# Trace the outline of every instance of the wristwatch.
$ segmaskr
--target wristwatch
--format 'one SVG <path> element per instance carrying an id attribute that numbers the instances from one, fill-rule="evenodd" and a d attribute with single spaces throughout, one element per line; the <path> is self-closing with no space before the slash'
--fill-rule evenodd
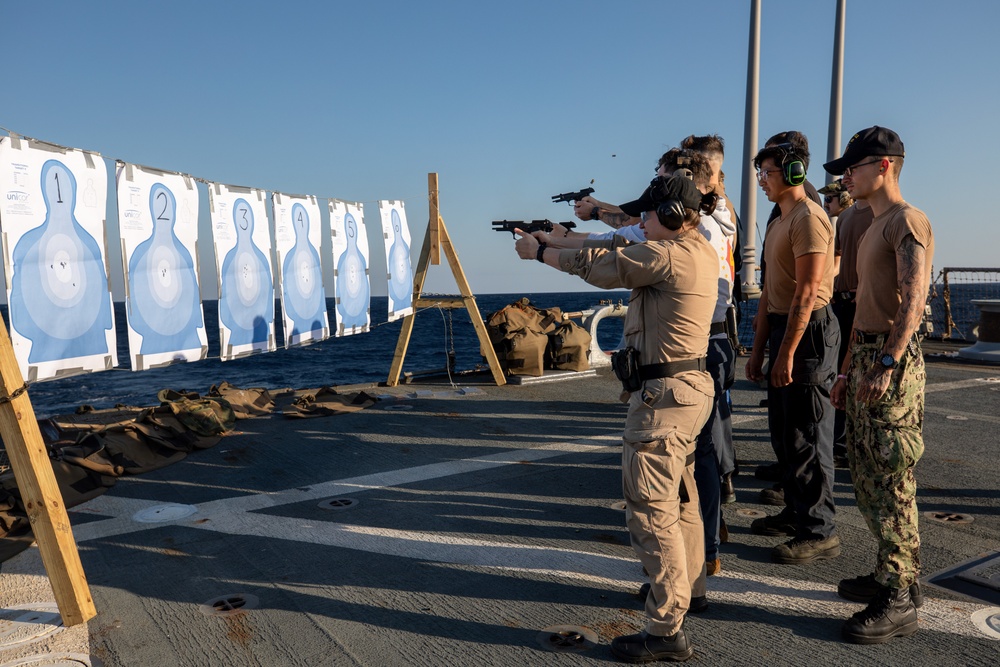
<path id="1" fill-rule="evenodd" d="M 887 370 L 893 369 L 897 365 L 897 361 L 892 355 L 888 354 L 883 354 L 878 360 L 881 365 Z"/>
<path id="2" fill-rule="evenodd" d="M 547 243 L 539 243 L 536 253 L 536 260 L 539 262 L 544 263 L 544 252 L 547 247 Z"/>

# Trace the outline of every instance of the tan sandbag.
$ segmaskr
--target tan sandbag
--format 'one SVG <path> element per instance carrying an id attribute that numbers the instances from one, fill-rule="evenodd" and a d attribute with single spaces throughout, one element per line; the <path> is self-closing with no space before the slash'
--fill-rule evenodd
<path id="1" fill-rule="evenodd" d="M 502 367 L 511 375 L 524 376 L 542 376 L 544 372 L 544 360 L 548 339 L 544 334 L 528 329 L 523 329 L 510 335 L 502 341 L 497 350 L 497 355 Z"/>
<path id="2" fill-rule="evenodd" d="M 133 425 L 111 429 L 88 436 L 103 438 L 105 451 L 110 455 L 111 461 L 122 469 L 125 474 L 140 474 L 163 468 L 186 458 L 186 452 L 167 448 L 145 438 Z"/>
<path id="3" fill-rule="evenodd" d="M 63 447 L 56 451 L 58 458 L 67 462 L 107 476 L 118 477 L 124 474 L 124 469 L 121 465 L 114 462 L 110 453 L 106 448 L 106 441 L 102 434 L 95 432 L 82 434 L 76 444 Z"/>
<path id="4" fill-rule="evenodd" d="M 220 435 L 205 436 L 195 432 L 188 428 L 178 419 L 167 405 L 147 408 L 136 418 L 136 423 L 151 423 L 166 428 L 166 437 L 173 437 L 169 434 L 177 433 L 179 442 L 173 443 L 173 446 L 165 445 L 171 448 L 186 450 L 185 443 L 189 442 L 194 449 L 206 449 L 215 446 L 221 439 Z"/>
<path id="5" fill-rule="evenodd" d="M 274 410 L 275 401 L 266 388 L 254 388 L 242 389 L 224 381 L 218 385 L 213 385 L 208 393 L 208 397 L 220 397 L 228 401 L 238 419 L 242 419 L 270 415 Z"/>
<path id="6" fill-rule="evenodd" d="M 491 343 L 504 371 L 512 375 L 540 376 L 544 374 L 545 355 L 548 342 L 545 334 L 553 331 L 562 320 L 562 311 L 558 308 L 540 309 L 532 305 L 527 298 L 522 298 L 489 315 L 487 319 L 487 332 Z"/>
<path id="7" fill-rule="evenodd" d="M 289 418 L 307 418 L 329 416 L 359 411 L 372 405 L 378 400 L 364 392 L 342 394 L 330 387 L 323 387 L 313 392 L 299 392 L 291 402 L 283 408 L 281 414 Z"/>
<path id="8" fill-rule="evenodd" d="M 143 411 L 142 407 L 120 405 L 113 408 L 96 410 L 92 409 L 78 409 L 76 413 L 71 415 L 59 415 L 48 418 L 48 422 L 60 431 L 59 438 L 75 440 L 77 435 L 82 431 L 96 431 L 117 425 L 121 426 L 131 422 Z M 89 406 L 81 406 L 81 408 L 89 408 Z"/>
<path id="9" fill-rule="evenodd" d="M 558 308 L 540 309 L 532 305 L 528 299 L 524 297 L 488 315 L 486 319 L 487 328 L 490 339 L 494 346 L 501 340 L 517 331 L 527 329 L 541 333 L 550 333 L 562 319 L 562 311 Z"/>
<path id="10" fill-rule="evenodd" d="M 202 398 L 195 394 L 164 389 L 157 394 L 164 406 L 168 407 L 174 415 L 184 426 L 198 434 L 207 436 L 220 435 L 233 428 L 236 420 L 235 413 L 226 399 L 220 397 Z"/>
<path id="11" fill-rule="evenodd" d="M 559 370 L 583 371 L 590 369 L 590 353 L 592 338 L 587 330 L 571 321 L 567 320 L 559 325 L 549 336 L 549 345 L 548 350 L 551 368 Z"/>

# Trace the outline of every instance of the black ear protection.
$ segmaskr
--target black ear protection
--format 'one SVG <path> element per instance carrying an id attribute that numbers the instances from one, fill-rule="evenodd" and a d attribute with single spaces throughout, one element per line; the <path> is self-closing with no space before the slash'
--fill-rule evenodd
<path id="1" fill-rule="evenodd" d="M 685 217 L 685 210 L 683 204 L 674 198 L 663 202 L 658 205 L 656 211 L 657 217 L 661 225 L 670 230 L 679 230 L 683 225 Z"/>
<path id="2" fill-rule="evenodd" d="M 790 143 L 782 143 L 774 146 L 784 151 L 780 166 L 783 179 L 786 185 L 793 186 L 801 185 L 806 179 L 806 169 L 803 161 L 794 153 L 794 149 Z"/>

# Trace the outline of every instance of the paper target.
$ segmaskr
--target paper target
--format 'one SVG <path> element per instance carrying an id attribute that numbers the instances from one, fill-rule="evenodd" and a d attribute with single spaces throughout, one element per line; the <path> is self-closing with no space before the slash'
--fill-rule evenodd
<path id="1" fill-rule="evenodd" d="M 329 323 L 326 308 L 326 297 L 323 285 L 322 265 L 319 250 L 321 241 L 320 210 L 315 197 L 297 197 L 274 193 L 272 197 L 272 208 L 274 212 L 276 246 L 280 263 L 282 306 L 286 347 L 306 344 L 323 340 L 329 337 Z"/>
<path id="2" fill-rule="evenodd" d="M 220 355 L 223 361 L 259 352 L 272 351 L 276 348 L 274 333 L 274 294 L 271 255 L 272 251 L 263 191 L 235 188 L 219 184 L 210 184 L 209 190 L 213 214 L 213 232 L 219 276 L 219 312 L 221 347 Z"/>
<path id="3" fill-rule="evenodd" d="M 115 337 L 106 266 L 104 223 L 106 208 L 107 167 L 100 155 L 69 149 L 54 152 L 29 139 L 0 138 L 0 189 L 3 193 L 2 220 L 6 255 L 12 259 L 8 296 L 12 343 L 22 373 L 29 382 L 80 372 L 103 370 L 117 365 Z M 84 193 L 79 192 L 79 182 L 86 184 Z"/>
<path id="4" fill-rule="evenodd" d="M 119 163 L 117 183 L 120 234 L 123 240 L 131 366 L 136 371 L 179 362 L 200 360 L 207 356 L 207 340 L 195 262 L 199 195 L 193 179 L 187 176 L 159 172 L 131 164 Z"/>
<path id="5" fill-rule="evenodd" d="M 385 243 L 389 304 L 388 322 L 412 314 L 413 279 L 410 260 L 410 234 L 406 221 L 404 204 L 400 201 L 378 201 Z"/>
<path id="6" fill-rule="evenodd" d="M 362 205 L 330 200 L 329 204 L 333 253 L 336 270 L 334 275 L 338 322 L 336 335 L 340 336 L 367 331 L 370 326 L 370 300 L 369 249 Z"/>

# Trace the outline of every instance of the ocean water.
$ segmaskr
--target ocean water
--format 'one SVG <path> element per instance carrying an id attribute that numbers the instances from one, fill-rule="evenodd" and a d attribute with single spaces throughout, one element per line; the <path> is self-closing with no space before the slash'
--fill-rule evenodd
<path id="1" fill-rule="evenodd" d="M 373 297 L 371 305 L 373 328 L 367 333 L 331 339 L 308 346 L 284 349 L 226 362 L 219 361 L 217 301 L 203 302 L 210 357 L 204 361 L 176 364 L 163 368 L 134 372 L 128 368 L 127 334 L 124 303 L 115 303 L 115 312 L 120 368 L 106 371 L 34 383 L 29 391 L 33 407 L 39 417 L 72 412 L 83 403 L 100 409 L 120 404 L 147 406 L 158 404 L 156 393 L 165 388 L 207 393 L 212 385 L 225 381 L 240 387 L 293 388 L 315 388 L 326 386 L 386 381 L 403 321 L 387 323 L 387 297 Z M 436 369 L 444 373 L 452 348 L 454 352 L 456 372 L 470 370 L 484 364 L 475 331 L 464 308 L 449 311 L 432 308 L 418 311 L 402 371 L 416 373 Z M 492 295 L 477 295 L 477 304 L 483 317 L 524 296 L 541 308 L 557 306 L 568 312 L 591 308 L 603 300 L 628 302 L 628 291 Z M 621 338 L 622 319 L 606 317 L 598 328 L 598 341 L 606 349 L 616 349 Z M 335 321 L 335 302 L 328 298 L 327 307 L 331 323 Z M 278 340 L 282 341 L 280 307 L 276 305 Z M 0 307 L 6 319 L 6 306 Z"/>
<path id="2" fill-rule="evenodd" d="M 137 372 L 129 370 L 124 303 L 115 303 L 115 311 L 120 369 L 35 383 L 28 394 L 39 417 L 71 412 L 84 403 L 100 409 L 118 404 L 155 405 L 158 390 L 168 388 L 206 393 L 212 385 L 225 381 L 241 387 L 294 388 L 317 388 L 323 386 L 386 381 L 401 328 L 401 321 L 387 323 L 387 297 L 372 297 L 372 330 L 364 334 L 331 339 L 308 346 L 267 353 L 227 362 L 219 361 L 217 302 L 204 301 L 209 358 L 199 362 L 177 364 L 163 368 Z M 450 352 L 454 350 L 454 369 L 459 372 L 486 367 L 479 350 L 478 340 L 465 309 L 443 310 L 432 308 L 418 312 L 403 368 L 403 372 L 445 371 Z M 594 291 L 561 293 L 478 295 L 477 304 L 483 317 L 524 296 L 541 308 L 557 306 L 569 313 L 593 307 L 604 301 L 628 303 L 628 291 Z M 973 331 L 978 321 L 978 310 L 970 301 L 979 298 L 1000 298 L 1000 282 L 951 285 L 952 318 L 957 323 L 951 339 L 974 341 Z M 606 318 L 598 327 L 598 342 L 604 350 L 616 349 L 621 339 L 622 319 Z M 750 322 L 756 312 L 757 300 L 741 303 L 740 341 L 748 347 L 753 343 Z M 941 286 L 936 286 L 938 295 L 931 300 L 935 338 L 944 332 L 944 312 Z M 335 322 L 334 300 L 327 300 L 330 322 Z M 278 338 L 281 341 L 280 307 L 276 305 Z M 0 306 L 0 311 L 6 321 L 6 306 Z"/>
<path id="3" fill-rule="evenodd" d="M 1000 283 L 992 282 L 961 282 L 950 285 L 950 312 L 953 326 L 947 340 L 975 342 L 976 338 L 975 334 L 980 318 L 979 310 L 971 301 L 975 299 L 1000 299 Z M 933 331 L 929 337 L 940 340 L 945 332 L 945 304 L 943 284 L 936 284 L 931 286 L 929 301 Z M 753 342 L 751 322 L 757 311 L 758 300 L 749 300 L 739 304 L 740 315 L 739 338 L 744 346 L 751 347 Z"/>

